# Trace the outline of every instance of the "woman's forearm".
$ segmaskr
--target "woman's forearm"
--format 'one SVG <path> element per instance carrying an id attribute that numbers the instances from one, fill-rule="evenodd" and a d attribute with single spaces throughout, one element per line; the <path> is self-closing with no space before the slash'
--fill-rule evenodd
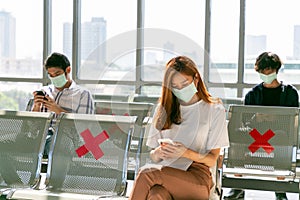
<path id="1" fill-rule="evenodd" d="M 220 149 L 214 149 L 209 152 L 206 154 L 201 154 L 190 149 L 187 149 L 183 155 L 182 157 L 183 157 L 187 158 L 196 162 L 202 163 L 208 166 L 209 167 L 211 167 L 215 165 L 220 152 Z"/>

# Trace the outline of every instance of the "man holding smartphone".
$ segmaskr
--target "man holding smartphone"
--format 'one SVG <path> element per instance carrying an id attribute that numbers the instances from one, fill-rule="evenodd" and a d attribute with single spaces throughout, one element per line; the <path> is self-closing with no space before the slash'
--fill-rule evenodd
<path id="1" fill-rule="evenodd" d="M 90 114 L 94 114 L 94 104 L 91 92 L 77 85 L 70 77 L 71 69 L 70 63 L 68 59 L 65 55 L 58 53 L 53 53 L 45 60 L 45 68 L 47 72 L 52 84 L 44 87 L 42 91 L 37 91 L 33 92 L 34 98 L 34 103 L 31 111 L 40 112 L 55 112 L 56 114 L 65 113 L 73 113 Z M 47 158 L 49 152 L 51 137 L 52 139 L 52 130 L 49 130 L 49 134 L 47 138 L 44 154 Z"/>
<path id="2" fill-rule="evenodd" d="M 94 114 L 94 106 L 93 99 L 91 93 L 87 90 L 79 86 L 72 80 L 70 76 L 71 68 L 70 63 L 68 59 L 65 55 L 58 53 L 54 53 L 49 56 L 45 62 L 45 68 L 47 72 L 52 84 L 43 88 L 44 93 L 35 91 L 33 94 L 34 96 L 34 102 L 33 106 L 32 111 L 41 112 L 45 112 L 50 111 L 59 114 L 63 112 L 77 113 L 88 114 Z"/>
<path id="3" fill-rule="evenodd" d="M 33 91 L 34 98 L 34 102 L 31 111 L 40 112 L 55 112 L 57 115 L 63 112 L 68 113 L 94 114 L 94 104 L 93 99 L 91 93 L 87 90 L 79 86 L 71 79 L 70 74 L 71 70 L 70 63 L 68 59 L 65 55 L 58 53 L 53 53 L 46 59 L 45 64 L 45 68 L 48 74 L 52 84 L 44 87 L 41 91 Z M 4 174 L 9 176 L 9 178 L 1 176 L 7 184 L 21 184 L 23 182 L 19 176 L 11 158 L 8 154 L 5 158 L 2 155 L 0 162 L 6 162 L 6 168 L 0 168 L 0 175 Z M 48 131 L 48 133 L 44 152 L 44 156 L 48 158 L 48 153 L 50 149 L 50 145 L 52 138 L 55 119 L 52 122 L 52 127 Z M 66 167 L 69 161 L 65 161 Z M 2 173 L 3 170 L 6 173 Z"/>

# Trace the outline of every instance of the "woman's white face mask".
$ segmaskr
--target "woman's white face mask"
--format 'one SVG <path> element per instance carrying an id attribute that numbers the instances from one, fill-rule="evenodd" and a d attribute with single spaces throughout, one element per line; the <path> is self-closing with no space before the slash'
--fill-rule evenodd
<path id="1" fill-rule="evenodd" d="M 192 83 L 185 87 L 181 89 L 172 88 L 172 91 L 175 96 L 179 99 L 187 103 L 188 102 L 189 102 L 197 91 L 197 87 L 196 89 L 195 85 L 193 81 Z"/>
<path id="2" fill-rule="evenodd" d="M 267 75 L 266 75 L 262 73 L 259 73 L 260 78 L 264 83 L 269 84 L 273 82 L 273 80 L 277 79 L 277 73 L 275 72 Z"/>

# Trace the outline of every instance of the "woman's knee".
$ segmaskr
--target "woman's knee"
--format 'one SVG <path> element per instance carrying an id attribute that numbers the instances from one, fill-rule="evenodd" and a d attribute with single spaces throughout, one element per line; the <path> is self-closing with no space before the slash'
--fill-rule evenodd
<path id="1" fill-rule="evenodd" d="M 156 180 L 160 180 L 156 178 L 159 177 L 158 172 L 158 170 L 157 169 L 147 168 L 148 169 L 144 169 L 140 171 L 139 172 L 137 178 L 139 180 L 144 182 L 144 181 L 155 184 L 160 184 L 156 182 L 158 181 Z"/>
<path id="2" fill-rule="evenodd" d="M 166 188 L 162 187 L 164 186 L 158 185 L 156 185 L 152 187 L 149 192 L 147 199 L 150 200 L 171 200 L 173 199 L 171 195 Z"/>

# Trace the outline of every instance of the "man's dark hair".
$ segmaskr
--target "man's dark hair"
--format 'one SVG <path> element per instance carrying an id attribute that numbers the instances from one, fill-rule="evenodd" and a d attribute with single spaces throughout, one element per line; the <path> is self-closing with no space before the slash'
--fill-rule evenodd
<path id="1" fill-rule="evenodd" d="M 276 73 L 281 68 L 282 62 L 279 57 L 279 56 L 273 53 L 269 52 L 265 52 L 261 54 L 257 57 L 255 64 L 255 70 L 259 72 L 265 69 L 276 69 Z"/>
<path id="2" fill-rule="evenodd" d="M 45 64 L 46 71 L 49 68 L 53 67 L 57 67 L 63 69 L 65 72 L 66 70 L 66 68 L 70 66 L 70 63 L 67 57 L 64 55 L 60 53 L 55 52 L 51 54 L 46 60 L 44 66 Z"/>

